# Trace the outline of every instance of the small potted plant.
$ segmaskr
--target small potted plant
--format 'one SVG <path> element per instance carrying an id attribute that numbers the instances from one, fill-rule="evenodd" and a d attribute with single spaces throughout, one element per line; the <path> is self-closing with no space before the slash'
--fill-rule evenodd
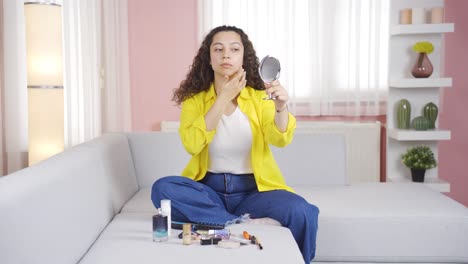
<path id="1" fill-rule="evenodd" d="M 432 43 L 427 41 L 422 41 L 424 42 L 418 42 L 414 44 L 412 48 L 414 51 L 419 53 L 418 59 L 412 70 L 412 75 L 417 78 L 426 78 L 428 77 L 432 74 L 433 70 L 433 66 L 427 55 L 433 52 L 434 48 Z"/>
<path id="2" fill-rule="evenodd" d="M 424 176 L 427 169 L 435 168 L 437 166 L 437 162 L 432 151 L 430 147 L 421 145 L 422 146 L 409 147 L 405 153 L 401 156 L 401 160 L 403 164 L 407 167 L 411 169 L 412 180 L 415 182 L 424 182 Z"/>

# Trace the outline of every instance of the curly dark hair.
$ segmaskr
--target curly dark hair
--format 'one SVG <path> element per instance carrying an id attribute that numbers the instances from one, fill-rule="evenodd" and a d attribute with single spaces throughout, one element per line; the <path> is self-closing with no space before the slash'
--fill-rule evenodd
<path id="1" fill-rule="evenodd" d="M 186 77 L 186 79 L 181 82 L 179 87 L 174 90 L 172 101 L 174 101 L 178 104 L 200 92 L 208 90 L 211 84 L 214 80 L 214 72 L 210 64 L 210 47 L 212 43 L 214 35 L 219 32 L 232 31 L 240 35 L 241 40 L 244 47 L 243 68 L 246 72 L 247 83 L 246 85 L 258 90 L 265 90 L 264 82 L 262 80 L 258 72 L 259 60 L 257 57 L 252 43 L 242 29 L 232 26 L 220 26 L 211 30 L 206 36 L 202 43 Z"/>

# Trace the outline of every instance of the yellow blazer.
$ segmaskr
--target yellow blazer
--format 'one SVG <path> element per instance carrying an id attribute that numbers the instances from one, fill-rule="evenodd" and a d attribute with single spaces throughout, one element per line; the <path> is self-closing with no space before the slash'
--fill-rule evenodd
<path id="1" fill-rule="evenodd" d="M 287 145 L 292 141 L 296 125 L 296 118 L 289 112 L 289 119 L 286 132 L 283 133 L 278 130 L 274 122 L 275 110 L 274 103 L 270 100 L 262 100 L 266 95 L 264 91 L 256 90 L 248 86 L 241 90 L 238 100 L 238 104 L 241 111 L 246 114 L 249 120 L 252 131 L 252 138 L 251 161 L 253 172 L 259 191 L 267 191 L 281 189 L 293 192 L 292 188 L 287 186 L 280 170 L 270 150 L 269 144 L 279 147 L 283 147 Z M 204 117 L 215 101 L 216 95 L 215 90 L 212 84 L 209 90 L 201 92 L 190 98 L 185 100 L 182 104 L 179 132 L 182 142 L 186 150 L 192 157 L 185 169 L 183 170 L 182 175 L 197 181 L 203 179 L 207 171 L 209 156 L 208 146 L 213 139 L 217 130 L 207 131 Z"/>

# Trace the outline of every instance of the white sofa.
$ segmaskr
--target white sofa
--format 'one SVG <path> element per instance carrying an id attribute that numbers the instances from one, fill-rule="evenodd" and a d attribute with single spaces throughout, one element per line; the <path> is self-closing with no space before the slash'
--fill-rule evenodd
<path id="1" fill-rule="evenodd" d="M 73 147 L 39 164 L 0 178 L 0 264 L 32 263 L 62 264 L 73 263 L 181 263 L 185 260 L 194 263 L 205 263 L 212 256 L 195 248 L 173 247 L 169 250 L 161 244 L 151 242 L 151 216 L 155 212 L 150 200 L 150 188 L 155 179 L 164 176 L 178 174 L 189 159 L 182 146 L 176 133 L 147 132 L 108 134 L 86 143 Z M 316 262 L 333 262 L 468 263 L 468 211 L 466 207 L 447 197 L 420 184 L 406 183 L 367 183 L 346 185 L 346 173 L 344 136 L 306 133 L 297 133 L 293 143 L 285 149 L 274 149 L 275 156 L 284 172 L 286 180 L 301 195 L 320 208 Z M 272 259 L 270 263 L 301 263 L 300 254 L 294 242 L 282 246 L 285 252 L 296 252 L 284 255 L 284 260 Z M 290 230 L 272 225 L 261 226 L 271 231 L 271 237 Z M 253 263 L 255 256 L 239 256 L 248 263 Z M 234 263 L 237 258 L 223 258 L 222 263 Z M 242 255 L 245 251 L 230 251 L 231 256 Z"/>

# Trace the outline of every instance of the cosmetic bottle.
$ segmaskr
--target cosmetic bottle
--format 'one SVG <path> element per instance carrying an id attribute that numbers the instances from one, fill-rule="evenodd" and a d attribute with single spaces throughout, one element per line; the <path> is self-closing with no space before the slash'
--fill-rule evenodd
<path id="1" fill-rule="evenodd" d="M 192 242 L 191 224 L 189 223 L 184 223 L 183 226 L 183 245 L 190 245 Z"/>
<path id="2" fill-rule="evenodd" d="M 166 199 L 162 199 L 164 200 L 161 200 L 161 206 L 162 214 L 163 216 L 167 216 L 168 228 L 167 227 L 168 232 L 168 236 L 171 236 L 171 200 Z"/>
<path id="3" fill-rule="evenodd" d="M 167 230 L 168 224 L 168 218 L 162 214 L 162 212 L 161 208 L 158 208 L 158 212 L 157 214 L 153 216 L 153 241 L 156 242 L 160 242 L 167 241 L 168 239 L 168 228 Z"/>

